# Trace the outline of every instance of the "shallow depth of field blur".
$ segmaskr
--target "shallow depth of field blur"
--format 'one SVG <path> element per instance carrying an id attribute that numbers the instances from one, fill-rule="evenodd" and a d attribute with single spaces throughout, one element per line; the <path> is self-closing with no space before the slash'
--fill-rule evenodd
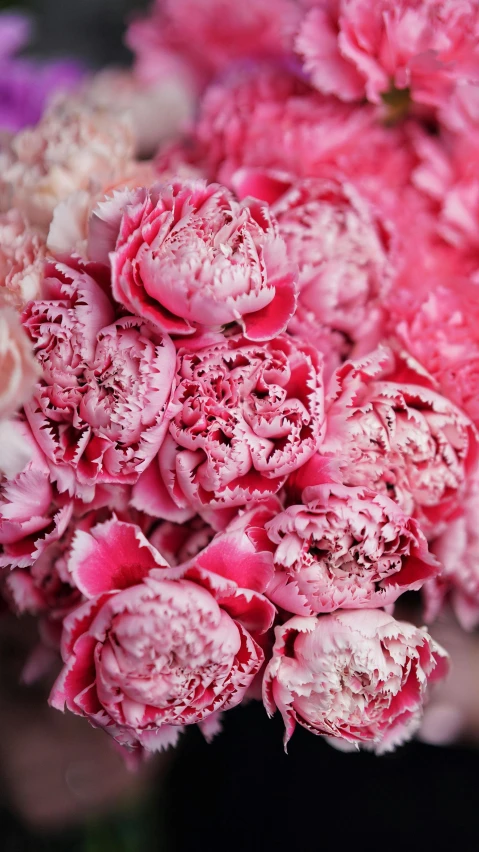
<path id="1" fill-rule="evenodd" d="M 269 721 L 261 707 L 250 704 L 226 716 L 223 734 L 208 746 L 196 729 L 188 732 L 177 750 L 157 757 L 137 772 L 128 769 L 108 738 L 76 716 L 61 714 L 47 706 L 48 686 L 22 686 L 19 678 L 34 637 L 26 618 L 17 623 L 12 615 L 3 615 L 0 626 L 0 852 L 64 852 L 182 852 L 188 850 L 259 852 L 346 849 L 354 843 L 361 849 L 398 848 L 406 843 L 408 850 L 442 850 L 452 843 L 459 851 L 477 849 L 476 815 L 479 801 L 479 637 L 460 632 L 446 620 L 431 631 L 450 651 L 455 670 L 429 710 L 421 741 L 379 759 L 369 754 L 341 754 L 322 740 L 298 729 L 286 756 L 281 749 L 282 725 L 279 717 Z M 121 39 L 130 12 L 149 6 L 147 0 L 26 0 L 14 4 L 0 0 L 0 9 L 14 8 L 34 14 L 37 27 L 29 54 L 44 57 L 75 57 L 91 68 L 130 63 L 130 56 Z M 437 730 L 449 735 L 450 743 L 437 743 Z"/>

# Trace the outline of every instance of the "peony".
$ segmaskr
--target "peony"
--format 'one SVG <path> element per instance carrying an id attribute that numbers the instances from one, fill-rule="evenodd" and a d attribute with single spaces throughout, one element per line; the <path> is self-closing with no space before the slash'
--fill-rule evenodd
<path id="1" fill-rule="evenodd" d="M 14 310 L 8 307 L 0 307 L 0 421 L 9 417 L 17 411 L 23 403 L 27 401 L 33 392 L 35 383 L 40 374 L 40 369 L 34 359 L 30 343 Z"/>
<path id="2" fill-rule="evenodd" d="M 252 195 L 269 201 L 279 227 L 279 232 L 286 244 L 289 258 L 299 267 L 298 285 L 300 290 L 299 305 L 314 316 L 317 321 L 346 335 L 352 342 L 378 336 L 377 328 L 381 326 L 382 314 L 380 298 L 386 295 L 391 279 L 388 257 L 389 235 L 372 209 L 350 183 L 333 179 L 306 179 L 299 181 L 288 181 L 285 175 L 283 186 L 276 174 L 260 173 L 251 170 L 242 170 L 235 177 L 235 186 L 240 187 L 240 195 Z"/>
<path id="3" fill-rule="evenodd" d="M 46 458 L 36 442 L 28 423 L 16 422 L 14 427 L 17 437 L 21 439 L 26 451 L 26 458 L 20 471 L 5 474 L 0 482 L 0 568 L 30 567 L 36 562 L 48 546 L 59 540 L 65 531 L 72 514 L 72 501 L 58 499 L 58 494 L 55 487 L 51 482 L 50 471 Z"/>
<path id="4" fill-rule="evenodd" d="M 275 0 L 273 11 L 271 0 L 246 0 L 240 5 L 224 0 L 202 0 L 201 4 L 194 0 L 156 0 L 152 12 L 144 18 L 139 18 L 130 25 L 126 41 L 136 55 L 136 68 L 140 77 L 148 81 L 181 78 L 189 80 L 192 88 L 196 90 L 232 61 L 260 57 L 280 57 L 292 49 L 294 32 L 300 16 L 294 0 Z"/>
<path id="5" fill-rule="evenodd" d="M 393 105 L 402 98 L 407 106 L 408 100 L 427 106 L 437 106 L 445 102 L 458 83 L 479 80 L 479 11 L 474 0 L 354 0 L 319 0 L 303 18 L 296 44 L 297 51 L 303 56 L 305 68 L 315 86 L 324 93 L 336 95 L 345 101 L 360 100 L 365 96 L 374 103 L 385 102 Z"/>
<path id="6" fill-rule="evenodd" d="M 128 120 L 112 114 L 100 108 L 88 108 L 80 106 L 73 100 L 66 98 L 57 102 L 45 113 L 37 126 L 23 130 L 12 141 L 12 162 L 3 170 L 0 181 L 0 191 L 7 195 L 10 207 L 14 207 L 27 217 L 29 222 L 47 232 L 56 205 L 75 191 L 84 190 L 94 194 L 121 179 L 133 157 L 134 143 L 132 131 Z"/>
<path id="7" fill-rule="evenodd" d="M 5 214 L 0 214 L 0 305 L 9 305 L 17 310 L 23 308 L 26 302 L 40 297 L 44 265 L 45 249 L 44 241 L 39 233 L 30 227 L 21 214 L 17 210 L 13 209 Z"/>
<path id="8" fill-rule="evenodd" d="M 333 457 L 340 462 L 343 485 L 365 486 L 394 499 L 407 515 L 414 515 L 428 534 L 438 533 L 443 523 L 460 509 L 466 488 L 467 478 L 473 468 L 477 451 L 476 431 L 470 420 L 447 399 L 432 389 L 433 381 L 416 362 L 399 355 L 388 347 L 382 346 L 362 360 L 348 362 L 337 370 L 331 382 L 327 405 L 327 431 L 320 451 L 327 457 Z"/>
<path id="9" fill-rule="evenodd" d="M 378 753 L 390 751 L 411 737 L 420 724 L 422 706 L 428 684 L 444 676 L 447 670 L 447 653 L 433 641 L 426 631 L 408 623 L 398 621 L 381 610 L 362 610 L 335 613 L 317 618 L 296 616 L 277 628 L 273 656 L 266 669 L 263 687 L 263 699 L 269 715 L 279 708 L 285 724 L 285 744 L 291 738 L 297 722 L 314 734 L 323 735 L 372 748 Z"/>
<path id="10" fill-rule="evenodd" d="M 194 514 L 243 505 L 275 493 L 282 487 L 288 474 L 309 459 L 320 445 L 324 424 L 322 362 L 321 356 L 307 344 L 283 335 L 261 346 L 252 344 L 240 336 L 234 336 L 197 351 L 180 350 L 176 386 L 167 414 L 169 422 L 168 433 L 157 458 L 134 488 L 134 506 L 150 514 L 181 522 Z"/>
<path id="11" fill-rule="evenodd" d="M 247 337 L 256 340 L 269 339 L 284 330 L 295 309 L 295 283 L 286 255 L 285 245 L 278 235 L 276 225 L 266 206 L 252 200 L 239 204 L 229 191 L 217 185 L 208 185 L 203 181 L 176 181 L 171 184 L 159 184 L 152 189 L 116 195 L 99 206 L 93 215 L 90 242 L 90 254 L 94 259 L 105 260 L 106 248 L 111 242 L 112 287 L 115 298 L 129 310 L 147 319 L 164 332 L 182 335 L 192 334 L 197 326 L 219 327 L 234 322 L 240 322 Z"/>
<path id="12" fill-rule="evenodd" d="M 175 369 L 175 349 L 169 337 L 155 332 L 139 318 L 127 316 L 114 321 L 113 308 L 100 285 L 91 275 L 100 274 L 95 265 L 71 262 L 70 266 L 58 264 L 47 267 L 44 300 L 31 303 L 24 312 L 24 324 L 33 342 L 37 360 L 43 367 L 43 379 L 37 386 L 33 400 L 24 408 L 35 436 L 48 460 L 52 479 L 61 492 L 67 491 L 89 502 L 93 497 L 96 483 L 133 483 L 158 451 L 167 427 L 165 412 L 171 393 Z"/>
<path id="13" fill-rule="evenodd" d="M 182 726 L 207 721 L 212 714 L 239 705 L 263 661 L 263 653 L 253 636 L 270 628 L 275 609 L 256 589 L 258 582 L 257 558 L 254 553 L 249 560 L 249 571 L 240 572 L 242 579 L 252 579 L 253 587 L 241 588 L 235 580 L 236 563 L 248 566 L 240 541 L 221 556 L 221 541 L 217 545 L 212 568 L 204 568 L 193 560 L 190 565 L 171 568 L 135 525 L 113 519 L 86 532 L 76 532 L 68 567 L 75 583 L 88 601 L 65 619 L 62 646 L 64 668 L 53 689 L 51 700 L 52 705 L 87 717 L 93 725 L 104 728 L 121 743 L 132 748 L 139 745 L 151 752 L 175 742 Z"/>
<path id="14" fill-rule="evenodd" d="M 266 524 L 267 537 L 275 544 L 274 559 L 276 574 L 268 589 L 270 599 L 288 612 L 304 615 L 331 612 L 339 608 L 358 609 L 390 605 L 405 591 L 419 589 L 425 582 L 438 574 L 440 565 L 428 550 L 427 542 L 416 521 L 406 516 L 391 499 L 364 488 L 354 488 L 333 484 L 325 484 L 307 489 L 307 504 L 290 506 Z"/>

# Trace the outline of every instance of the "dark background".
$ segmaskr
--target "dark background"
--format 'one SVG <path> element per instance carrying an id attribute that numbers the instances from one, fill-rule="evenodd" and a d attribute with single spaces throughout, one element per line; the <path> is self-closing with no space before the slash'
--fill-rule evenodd
<path id="1" fill-rule="evenodd" d="M 393 755 L 377 758 L 367 753 L 342 755 L 324 742 L 300 730 L 295 733 L 287 757 L 282 750 L 282 725 L 279 717 L 269 721 L 260 705 L 249 705 L 226 715 L 224 731 L 209 747 L 196 729 L 188 732 L 176 754 L 165 783 L 153 782 L 148 796 L 130 812 L 108 813 L 99 821 L 49 833 L 32 831 L 9 809 L 7 789 L 0 810 L 0 852 L 150 852 L 216 852 L 310 852 L 336 850 L 405 850 L 409 852 L 452 849 L 467 852 L 479 849 L 479 757 L 475 749 L 460 747 L 446 749 L 417 744 L 408 745 Z M 37 15 L 37 28 L 32 53 L 42 56 L 74 55 L 95 68 L 110 63 L 127 63 L 131 57 L 122 45 L 125 18 L 134 11 L 149 5 L 142 0 L 33 0 L 15 4 Z M 0 1 L 0 9 L 13 5 Z"/>

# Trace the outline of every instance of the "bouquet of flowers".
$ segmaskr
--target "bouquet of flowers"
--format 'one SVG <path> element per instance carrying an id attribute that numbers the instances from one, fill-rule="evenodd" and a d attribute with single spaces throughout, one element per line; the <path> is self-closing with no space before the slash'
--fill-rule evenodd
<path id="1" fill-rule="evenodd" d="M 479 468 L 479 6 L 472 0 L 157 0 L 148 14 L 131 22 L 126 39 L 136 55 L 133 71 L 106 70 L 53 97 L 37 123 L 5 137 L 0 150 L 0 561 L 3 599 L 15 612 L 37 616 L 40 642 L 26 665 L 30 680 L 62 663 L 49 701 L 104 729 L 128 752 L 139 755 L 173 745 L 188 725 L 198 725 L 207 739 L 219 732 L 222 714 L 248 700 L 263 700 L 267 714 L 282 713 L 286 745 L 297 724 L 336 743 L 388 752 L 418 731 L 428 687 L 447 673 L 447 654 L 422 627 L 394 615 L 400 596 L 421 590 L 422 626 L 450 605 L 465 630 L 479 624 Z"/>

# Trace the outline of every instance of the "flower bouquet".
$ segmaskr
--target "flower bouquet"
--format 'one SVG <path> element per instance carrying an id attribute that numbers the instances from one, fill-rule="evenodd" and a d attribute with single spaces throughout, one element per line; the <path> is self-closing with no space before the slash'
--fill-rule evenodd
<path id="1" fill-rule="evenodd" d="M 107 69 L 52 97 L 38 122 L 5 136 L 0 151 L 0 559 L 2 598 L 11 609 L 38 619 L 39 643 L 25 669 L 30 680 L 59 668 L 49 702 L 103 728 L 129 754 L 140 756 L 175 744 L 188 725 L 198 725 L 207 739 L 220 731 L 222 714 L 249 700 L 262 700 L 267 714 L 282 713 L 286 745 L 298 725 L 341 746 L 389 751 L 418 731 L 429 686 L 447 674 L 448 656 L 423 627 L 449 606 L 465 630 L 479 624 L 479 466 L 479 8 L 473 0 L 219 0 L 157 0 L 147 15 L 131 21 L 126 38 L 136 57 L 133 71 Z M 405 592 L 419 592 L 421 620 L 412 624 L 398 601 Z"/>

